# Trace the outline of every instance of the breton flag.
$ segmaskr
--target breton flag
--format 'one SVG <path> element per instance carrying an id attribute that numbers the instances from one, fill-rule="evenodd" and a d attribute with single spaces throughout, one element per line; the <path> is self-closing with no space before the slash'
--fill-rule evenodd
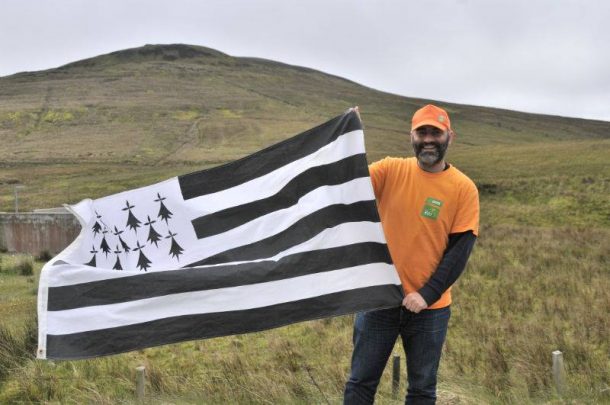
<path id="1" fill-rule="evenodd" d="M 263 330 L 296 322 L 372 309 L 401 306 L 403 292 L 389 253 L 381 226 L 367 165 L 362 127 L 357 114 L 352 110 L 323 124 L 237 161 L 217 167 L 177 177 L 149 186 L 94 200 L 85 200 L 69 208 L 82 224 L 82 231 L 71 245 L 45 265 L 41 273 L 38 296 L 39 334 L 38 358 L 77 359 L 113 354 L 176 342 Z"/>

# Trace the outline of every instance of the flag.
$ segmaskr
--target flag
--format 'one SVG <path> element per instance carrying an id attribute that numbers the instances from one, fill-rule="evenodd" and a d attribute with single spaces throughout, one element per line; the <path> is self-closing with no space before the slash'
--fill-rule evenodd
<path id="1" fill-rule="evenodd" d="M 94 200 L 87 199 L 69 208 L 82 224 L 82 231 L 73 243 L 45 265 L 41 273 L 38 296 L 39 332 L 38 358 L 79 359 L 118 353 L 176 342 L 263 330 L 301 321 L 401 305 L 403 292 L 384 238 L 368 170 L 361 124 L 356 112 L 350 111 L 319 126 L 231 163 L 173 178 L 159 183 Z"/>

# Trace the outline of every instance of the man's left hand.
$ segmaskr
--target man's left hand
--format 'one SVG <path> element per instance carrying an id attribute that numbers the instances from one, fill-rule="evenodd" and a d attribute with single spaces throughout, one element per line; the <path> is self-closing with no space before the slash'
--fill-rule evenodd
<path id="1" fill-rule="evenodd" d="M 426 309 L 428 305 L 421 295 L 417 292 L 413 292 L 406 295 L 401 304 L 406 307 L 410 312 L 418 313 L 422 310 Z"/>

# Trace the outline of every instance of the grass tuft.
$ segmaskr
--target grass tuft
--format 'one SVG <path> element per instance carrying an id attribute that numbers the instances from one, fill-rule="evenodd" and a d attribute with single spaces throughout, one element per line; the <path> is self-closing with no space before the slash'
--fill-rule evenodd
<path id="1" fill-rule="evenodd" d="M 19 328 L 10 328 L 5 325 L 0 325 L 0 384 L 16 369 L 26 361 L 34 359 L 35 355 L 37 336 L 37 324 L 35 316 L 27 319 L 23 325 Z"/>

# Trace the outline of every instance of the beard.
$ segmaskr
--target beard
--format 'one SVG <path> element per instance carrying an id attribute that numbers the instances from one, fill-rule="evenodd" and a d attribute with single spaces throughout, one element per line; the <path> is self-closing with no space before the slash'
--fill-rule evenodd
<path id="1" fill-rule="evenodd" d="M 440 162 L 444 159 L 449 143 L 449 138 L 447 138 L 447 141 L 443 143 L 435 142 L 413 142 L 412 144 L 415 155 L 420 164 L 427 167 L 433 166 Z M 434 146 L 434 150 L 423 150 L 427 146 Z"/>

